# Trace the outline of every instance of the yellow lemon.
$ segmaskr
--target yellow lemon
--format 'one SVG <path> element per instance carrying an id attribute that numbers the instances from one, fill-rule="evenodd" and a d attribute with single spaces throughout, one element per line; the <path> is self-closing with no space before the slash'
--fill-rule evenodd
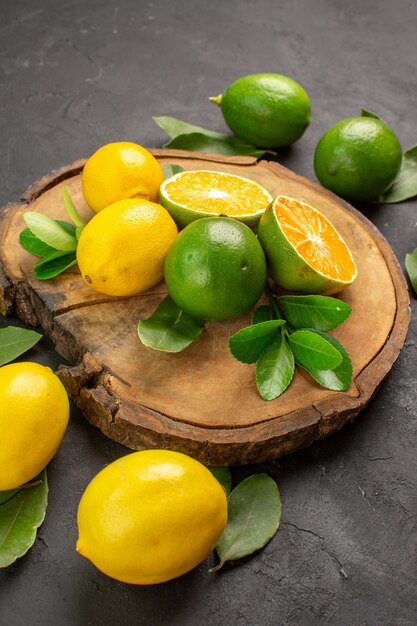
<path id="1" fill-rule="evenodd" d="M 202 562 L 215 546 L 225 527 L 227 519 L 227 500 L 224 490 L 208 469 L 195 460 L 181 453 L 165 450 L 147 450 L 128 455 L 112 463 L 95 476 L 83 494 L 79 505 L 77 518 L 79 534 L 77 551 L 90 560 L 100 570 L 109 576 L 123 582 L 142 585 L 160 583 L 177 577 L 189 571 Z"/>
<path id="2" fill-rule="evenodd" d="M 95 290 L 113 296 L 130 296 L 144 291 L 162 280 L 164 260 L 169 248 L 177 235 L 177 227 L 169 214 L 161 205 L 137 198 L 136 200 L 122 200 L 111 205 L 93 217 L 81 233 L 77 249 L 77 261 L 84 281 Z"/>
<path id="3" fill-rule="evenodd" d="M 36 363 L 24 362 L 2 366 L 0 370 L 0 491 L 14 489 L 33 479 L 49 462 L 57 451 L 66 429 L 69 417 L 69 404 L 66 392 L 61 382 L 51 369 Z"/>
<path id="4" fill-rule="evenodd" d="M 100 147 L 87 161 L 82 172 L 82 186 L 83 194 L 87 203 L 93 211 L 97 213 L 109 205 L 122 199 L 135 198 L 143 198 L 153 201 L 158 202 L 159 188 L 164 179 L 163 171 L 157 160 L 146 149 L 139 145 L 131 142 L 113 142 Z"/>

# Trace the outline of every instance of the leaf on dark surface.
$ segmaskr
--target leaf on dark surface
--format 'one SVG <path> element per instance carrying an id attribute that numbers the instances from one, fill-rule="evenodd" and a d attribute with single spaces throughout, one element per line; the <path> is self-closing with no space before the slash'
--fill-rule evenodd
<path id="1" fill-rule="evenodd" d="M 170 116 L 157 116 L 159 117 L 152 117 L 156 124 L 166 132 L 170 138 L 174 138 L 180 135 L 194 133 L 201 133 L 209 137 L 221 139 L 228 136 L 224 133 L 210 130 Z"/>
<path id="2" fill-rule="evenodd" d="M 54 277 L 60 274 L 77 263 L 75 251 L 70 253 L 62 252 L 64 251 L 57 250 L 37 263 L 34 267 L 35 278 L 39 280 L 46 280 Z"/>
<path id="3" fill-rule="evenodd" d="M 257 149 L 253 146 L 246 144 L 233 136 L 225 135 L 222 137 L 217 137 L 199 132 L 177 135 L 162 147 L 164 148 L 185 150 L 233 156 L 252 156 L 256 158 L 262 157 L 266 151 Z"/>
<path id="4" fill-rule="evenodd" d="M 408 275 L 412 286 L 415 293 L 417 294 L 417 247 L 412 252 L 408 253 L 405 258 L 405 264 Z"/>
<path id="5" fill-rule="evenodd" d="M 368 117 L 381 120 L 381 118 L 376 114 L 365 109 L 362 109 L 361 112 L 361 116 L 366 117 Z"/>
<path id="6" fill-rule="evenodd" d="M 220 483 L 226 491 L 226 495 L 229 496 L 231 491 L 232 481 L 231 473 L 229 467 L 221 467 L 219 468 L 208 468 L 213 475 Z"/>
<path id="7" fill-rule="evenodd" d="M 311 295 L 305 296 L 282 296 L 278 298 L 288 324 L 292 327 L 297 329 L 306 328 L 312 328 L 324 331 L 334 329 L 347 319 L 351 313 L 351 307 L 343 301 L 329 296 Z"/>
<path id="8" fill-rule="evenodd" d="M 140 341 L 146 346 L 153 349 L 166 352 L 179 352 L 183 350 L 199 337 L 203 329 L 203 322 L 197 320 L 186 313 L 179 307 L 175 303 L 168 295 L 160 304 L 154 313 L 146 319 L 138 321 L 138 333 Z"/>
<path id="9" fill-rule="evenodd" d="M 264 473 L 252 475 L 243 481 L 231 492 L 228 502 L 228 521 L 225 529 L 216 547 L 220 563 L 210 571 L 217 571 L 223 566 L 225 562 L 238 559 L 253 553 L 266 545 L 278 530 L 281 517 L 281 498 L 276 482 Z"/>
<path id="10" fill-rule="evenodd" d="M 13 360 L 34 346 L 42 337 L 42 335 L 35 331 L 17 327 L 9 326 L 0 329 L 0 366 L 1 366 Z"/>
<path id="11" fill-rule="evenodd" d="M 256 370 L 256 385 L 260 395 L 264 400 L 269 401 L 275 399 L 284 392 L 291 382 L 294 374 L 294 356 L 286 340 L 282 335 L 278 335 L 274 340 L 262 353 L 257 363 Z"/>
<path id="12" fill-rule="evenodd" d="M 398 203 L 412 198 L 417 195 L 417 146 L 415 146 L 404 152 L 400 171 L 392 186 L 374 201 L 373 202 L 385 204 Z"/>
<path id="13" fill-rule="evenodd" d="M 34 486 L 20 489 L 0 505 L 0 568 L 5 568 L 26 553 L 34 543 L 36 537 L 37 529 L 43 522 L 47 506 L 48 488 L 46 470 L 41 473 L 34 481 Z"/>
<path id="14" fill-rule="evenodd" d="M 318 333 L 308 329 L 303 329 L 291 333 L 288 340 L 295 357 L 296 363 L 307 369 L 328 370 L 334 369 L 342 363 L 342 356 L 334 345 L 328 339 L 329 336 L 324 333 Z"/>
<path id="15" fill-rule="evenodd" d="M 313 368 L 308 368 L 303 366 L 310 374 L 322 387 L 335 391 L 346 391 L 350 386 L 352 379 L 352 375 L 353 371 L 352 364 L 350 357 L 343 345 L 336 339 L 332 336 L 318 331 L 312 331 L 324 338 L 339 352 L 342 357 L 341 363 L 335 368 L 331 370 L 321 370 Z"/>
<path id="16" fill-rule="evenodd" d="M 256 362 L 265 348 L 273 341 L 277 334 L 279 327 L 285 324 L 285 320 L 278 320 L 274 319 L 254 324 L 242 329 L 229 338 L 229 348 L 233 356 L 240 361 L 248 364 Z"/>

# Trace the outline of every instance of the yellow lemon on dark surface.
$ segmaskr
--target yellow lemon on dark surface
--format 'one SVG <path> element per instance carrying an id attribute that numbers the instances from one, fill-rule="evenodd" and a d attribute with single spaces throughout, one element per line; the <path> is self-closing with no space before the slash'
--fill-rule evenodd
<path id="1" fill-rule="evenodd" d="M 67 394 L 61 382 L 49 367 L 30 362 L 20 362 L 6 365 L 0 368 L 0 491 L 18 488 L 38 475 L 46 466 L 55 454 L 65 433 L 69 417 L 69 403 Z"/>
<path id="2" fill-rule="evenodd" d="M 92 561 L 95 566 L 107 575 L 123 582 L 142 585 L 160 583 L 178 577 L 192 569 L 202 562 L 215 546 L 225 527 L 227 520 L 227 501 L 225 491 L 207 468 L 197 461 L 181 453 L 165 450 L 148 450 L 130 454 L 110 464 L 94 477 L 84 492 L 79 505 L 77 518 L 79 534 L 76 551 Z"/>

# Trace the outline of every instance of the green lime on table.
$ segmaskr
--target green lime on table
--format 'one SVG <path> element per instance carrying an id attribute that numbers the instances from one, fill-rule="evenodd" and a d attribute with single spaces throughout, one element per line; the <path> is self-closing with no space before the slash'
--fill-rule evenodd
<path id="1" fill-rule="evenodd" d="M 280 74 L 266 73 L 259 73 L 240 78 L 227 87 L 223 94 L 209 99 L 220 106 L 226 123 L 232 132 L 240 139 L 258 147 L 273 149 L 292 144 L 301 137 L 310 123 L 311 107 L 309 98 L 305 90 L 295 81 L 291 78 Z"/>
<path id="2" fill-rule="evenodd" d="M 354 117 L 340 120 L 322 136 L 316 148 L 314 158 L 314 168 L 318 179 L 322 185 L 339 195 L 356 200 L 372 200 L 376 198 L 390 187 L 400 170 L 402 159 L 402 151 L 401 146 L 396 136 L 386 123 L 380 119 L 368 117 Z"/>
<path id="3" fill-rule="evenodd" d="M 193 317 L 203 320 L 222 320 L 234 318 L 244 313 L 254 306 L 262 293 L 266 279 L 266 262 L 262 248 L 256 237 L 249 227 L 231 218 L 215 217 L 201 219 L 191 223 L 180 233 L 170 249 L 165 260 L 164 276 L 169 294 L 176 304 Z"/>

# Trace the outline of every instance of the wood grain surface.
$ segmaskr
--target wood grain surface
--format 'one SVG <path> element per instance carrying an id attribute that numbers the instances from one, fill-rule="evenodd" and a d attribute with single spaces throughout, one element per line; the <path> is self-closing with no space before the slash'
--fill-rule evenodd
<path id="1" fill-rule="evenodd" d="M 53 341 L 58 352 L 73 365 L 60 367 L 59 374 L 71 396 L 91 423 L 97 426 L 109 437 L 133 449 L 152 447 L 173 448 L 192 455 L 209 465 L 234 465 L 269 460 L 307 445 L 334 432 L 353 419 L 368 402 L 392 367 L 404 342 L 409 322 L 408 292 L 401 270 L 389 245 L 376 228 L 355 209 L 326 190 L 277 164 L 248 157 L 231 157 L 164 150 L 152 150 L 162 165 L 177 163 L 188 169 L 210 169 L 240 174 L 263 184 L 272 194 L 283 193 L 305 200 L 320 209 L 334 224 L 350 247 L 358 267 L 358 280 L 338 296 L 350 304 L 353 310 L 349 320 L 331 333 L 344 344 L 353 361 L 353 381 L 349 391 L 341 393 L 322 389 L 303 371 L 297 370 L 293 383 L 282 396 L 271 402 L 265 402 L 258 395 L 254 380 L 254 365 L 241 364 L 229 354 L 227 338 L 250 321 L 250 313 L 235 320 L 219 323 L 207 323 L 201 339 L 179 354 L 160 353 L 146 348 L 137 339 L 137 322 L 151 313 L 166 294 L 165 284 L 160 283 L 146 293 L 130 298 L 112 298 L 93 291 L 82 281 L 76 266 L 55 279 L 42 282 L 33 278 L 34 258 L 20 247 L 17 236 L 24 227 L 22 215 L 29 208 L 60 219 L 68 219 L 62 205 L 60 185 L 64 180 L 81 215 L 88 220 L 92 215 L 81 194 L 82 160 L 43 178 L 28 189 L 21 203 L 3 208 L 0 229 L 0 312 L 5 315 L 14 311 L 29 325 L 40 325 Z"/>

